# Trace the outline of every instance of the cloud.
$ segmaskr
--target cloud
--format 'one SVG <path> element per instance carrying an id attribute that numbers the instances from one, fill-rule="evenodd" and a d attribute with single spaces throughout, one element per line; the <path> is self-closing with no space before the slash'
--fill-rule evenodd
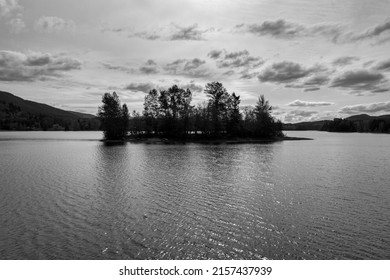
<path id="1" fill-rule="evenodd" d="M 378 37 L 384 33 L 388 35 L 385 39 L 385 40 L 389 39 L 390 23 L 390 18 L 384 22 L 373 27 L 369 28 L 364 32 L 360 34 L 356 35 L 352 34 L 353 33 L 348 34 L 349 39 L 352 41 L 357 41 Z"/>
<path id="2" fill-rule="evenodd" d="M 329 39 L 332 43 L 348 43 L 371 39 L 378 38 L 380 43 L 384 43 L 390 41 L 390 18 L 384 22 L 376 25 L 359 34 L 347 30 L 347 27 L 338 24 L 330 23 L 321 23 L 314 25 L 305 25 L 280 19 L 272 21 L 265 21 L 259 24 L 242 24 L 236 25 L 235 30 L 239 32 L 246 32 L 261 37 L 266 36 L 278 39 L 296 39 L 306 37 L 321 37 Z"/>
<path id="3" fill-rule="evenodd" d="M 208 57 L 213 58 L 211 59 L 216 59 L 220 58 L 223 53 L 223 50 L 213 50 L 208 53 Z"/>
<path id="4" fill-rule="evenodd" d="M 16 34 L 20 33 L 25 30 L 26 26 L 23 20 L 22 21 L 23 11 L 23 7 L 20 5 L 18 0 L 0 0 L 0 19 L 3 18 L 7 21 L 5 23 L 8 27 L 10 32 Z"/>
<path id="5" fill-rule="evenodd" d="M 265 69 L 258 75 L 258 79 L 262 82 L 285 83 L 289 83 L 311 75 L 315 69 L 306 68 L 298 63 L 286 61 L 275 63 L 269 66 Z"/>
<path id="6" fill-rule="evenodd" d="M 74 22 L 70 20 L 66 20 L 59 17 L 53 16 L 43 16 L 36 21 L 35 25 L 35 29 L 41 32 L 48 33 L 64 31 L 70 31 L 74 30 L 76 26 Z"/>
<path id="7" fill-rule="evenodd" d="M 169 72 L 172 73 L 176 74 L 176 72 L 180 69 L 182 69 L 187 60 L 185 59 L 178 59 L 174 61 L 165 65 L 164 69 Z"/>
<path id="8" fill-rule="evenodd" d="M 354 61 L 358 61 L 361 59 L 355 56 L 345 56 L 336 59 L 332 62 L 333 66 L 344 66 L 352 64 Z"/>
<path id="9" fill-rule="evenodd" d="M 363 62 L 363 67 L 368 67 L 372 65 L 375 61 L 376 60 L 370 60 L 368 61 L 364 63 Z"/>
<path id="10" fill-rule="evenodd" d="M 334 79 L 333 80 L 330 86 L 331 87 L 344 89 L 359 93 L 366 92 L 371 92 L 386 91 L 390 90 L 390 88 L 387 82 L 388 82 L 384 75 L 376 71 L 365 70 L 360 70 L 348 71 L 343 73 Z"/>
<path id="11" fill-rule="evenodd" d="M 295 110 L 288 112 L 284 117 L 284 122 L 294 122 L 292 123 L 299 122 L 305 120 L 307 120 L 314 116 L 318 114 L 318 112 L 316 111 Z"/>
<path id="12" fill-rule="evenodd" d="M 250 56 L 249 51 L 245 50 L 234 52 L 228 52 L 225 50 L 213 50 L 207 55 L 216 61 L 218 68 L 239 68 L 237 67 L 253 68 L 258 67 L 264 63 L 263 58 Z"/>
<path id="13" fill-rule="evenodd" d="M 144 74 L 155 74 L 159 72 L 159 70 L 157 64 L 154 60 L 149 59 L 144 65 L 139 68 L 139 71 Z"/>
<path id="14" fill-rule="evenodd" d="M 242 31 L 253 34 L 257 36 L 267 36 L 272 37 L 278 39 L 293 39 L 297 38 L 306 37 L 323 36 L 328 37 L 334 40 L 341 34 L 341 27 L 337 25 L 324 23 L 319 24 L 310 26 L 304 26 L 304 25 L 292 22 L 288 22 L 282 19 L 280 19 L 273 21 L 265 21 L 260 24 L 241 24 L 236 26 L 236 30 L 242 32 Z"/>
<path id="15" fill-rule="evenodd" d="M 324 85 L 328 83 L 330 79 L 328 76 L 322 75 L 316 75 L 314 76 L 313 76 L 304 81 L 303 85 L 306 86 L 320 86 Z M 317 71 L 322 71 L 317 68 L 316 72 Z M 325 69 L 322 70 L 326 71 Z"/>
<path id="16" fill-rule="evenodd" d="M 184 66 L 184 70 L 187 71 L 189 71 L 197 68 L 206 63 L 205 62 L 204 60 L 197 59 L 199 58 L 195 58 L 193 59 L 188 61 L 188 59 L 186 62 Z"/>
<path id="17" fill-rule="evenodd" d="M 236 71 L 230 70 L 227 71 L 221 74 L 225 76 L 230 76 L 236 73 L 234 72 Z"/>
<path id="18" fill-rule="evenodd" d="M 188 26 L 182 26 L 172 23 L 172 24 L 165 26 L 159 28 L 154 30 L 147 30 L 134 32 L 130 32 L 127 37 L 136 37 L 141 38 L 147 40 L 162 40 L 173 41 L 182 40 L 193 41 L 206 40 L 204 36 L 205 34 L 213 31 L 213 28 L 203 29 L 199 28 L 198 24 L 196 23 L 192 25 Z M 121 28 L 110 29 L 105 29 L 101 30 L 105 32 L 109 31 L 117 33 L 122 33 L 125 29 Z"/>
<path id="19" fill-rule="evenodd" d="M 170 35 L 170 40 L 204 40 L 203 35 L 203 34 L 207 32 L 198 28 L 198 24 L 194 24 L 191 26 L 185 27 L 181 27 L 176 25 L 174 26 L 178 29 Z"/>
<path id="20" fill-rule="evenodd" d="M 208 53 L 208 57 L 214 59 L 218 68 L 225 68 L 232 69 L 223 73 L 223 75 L 228 76 L 235 74 L 235 70 L 234 72 L 233 69 L 238 69 L 238 73 L 240 73 L 240 79 L 251 79 L 256 77 L 260 73 L 257 71 L 252 71 L 262 65 L 266 62 L 260 57 L 251 56 L 247 50 L 243 50 L 235 52 L 228 52 L 225 50 L 213 50 Z"/>
<path id="21" fill-rule="evenodd" d="M 131 83 L 125 86 L 123 90 L 128 90 L 134 92 L 139 92 L 148 93 L 153 89 L 161 89 L 162 87 L 158 85 L 154 84 L 150 82 L 144 82 L 140 83 Z M 179 87 L 186 89 L 188 88 L 189 89 L 193 92 L 202 92 L 203 90 L 203 86 L 196 84 L 192 79 L 190 82 L 186 83 L 180 83 L 180 81 L 176 81 Z"/>
<path id="22" fill-rule="evenodd" d="M 149 93 L 149 91 L 157 87 L 152 83 L 148 82 L 146 83 L 131 83 L 123 88 L 126 90 L 132 91 L 135 92 L 140 92 Z"/>
<path id="23" fill-rule="evenodd" d="M 156 33 L 158 32 L 154 31 L 146 32 L 148 31 L 143 31 L 141 32 L 137 32 L 133 34 L 130 34 L 129 37 L 136 37 L 148 40 L 157 40 L 161 38 L 161 36 Z"/>
<path id="24" fill-rule="evenodd" d="M 0 17 L 8 17 L 13 15 L 16 13 L 20 12 L 22 9 L 23 8 L 19 5 L 19 1 L 17 0 L 0 0 Z"/>
<path id="25" fill-rule="evenodd" d="M 109 63 L 101 63 L 106 69 L 119 71 L 127 73 L 132 73 L 134 72 L 133 69 L 130 68 L 125 66 L 120 65 L 116 65 Z"/>
<path id="26" fill-rule="evenodd" d="M 375 67 L 376 70 L 390 71 L 390 58 L 389 60 L 383 61 L 378 63 Z"/>
<path id="27" fill-rule="evenodd" d="M 205 61 L 198 58 L 194 58 L 192 59 L 178 59 L 170 63 L 164 65 L 158 64 L 155 60 L 150 59 L 140 67 L 139 66 L 138 71 L 142 74 L 157 74 L 157 73 L 173 75 L 180 75 L 196 77 L 203 77 L 208 75 L 208 73 L 204 67 Z M 109 64 L 105 63 L 107 64 L 103 64 L 106 68 L 116 70 L 133 73 L 135 70 L 122 66 L 118 66 Z"/>
<path id="28" fill-rule="evenodd" d="M 26 64 L 26 65 L 31 66 L 42 66 L 50 63 L 51 59 L 50 55 L 48 54 L 44 54 L 36 53 L 27 57 Z"/>
<path id="29" fill-rule="evenodd" d="M 240 79 L 250 79 L 254 78 L 259 75 L 259 72 L 251 72 L 247 70 L 245 70 L 241 72 Z"/>
<path id="30" fill-rule="evenodd" d="M 163 67 L 165 71 L 170 74 L 175 75 L 187 75 L 197 77 L 204 76 L 207 74 L 203 68 L 201 67 L 206 63 L 205 61 L 198 58 L 193 58 L 195 59 L 178 59 L 172 62 L 167 64 Z"/>
<path id="31" fill-rule="evenodd" d="M 42 80 L 52 77 L 61 77 L 65 71 L 66 72 L 73 70 L 81 69 L 81 63 L 79 60 L 61 55 L 29 52 L 30 53 L 24 53 L 1 50 L 0 53 L 0 81 L 29 81 Z"/>
<path id="32" fill-rule="evenodd" d="M 187 88 L 191 90 L 191 92 L 202 92 L 203 90 L 203 86 L 202 86 L 198 84 L 194 84 L 196 83 L 192 80 L 188 83 L 184 84 L 180 84 L 178 85 L 182 88 L 188 89 Z"/>
<path id="33" fill-rule="evenodd" d="M 320 90 L 320 86 L 326 85 L 329 82 L 330 78 L 323 73 L 322 72 L 328 73 L 327 69 L 319 65 L 317 65 L 309 69 L 310 71 L 309 75 L 313 75 L 302 79 L 298 79 L 299 82 L 295 81 L 292 83 L 288 84 L 284 87 L 291 88 L 303 88 L 305 92 L 314 91 Z"/>
<path id="34" fill-rule="evenodd" d="M 383 102 L 367 104 L 361 104 L 346 106 L 342 107 L 339 111 L 341 113 L 349 114 L 366 113 L 367 113 L 390 112 L 390 101 L 386 101 L 388 102 Z"/>
<path id="35" fill-rule="evenodd" d="M 10 31 L 15 34 L 19 34 L 20 33 L 26 29 L 26 26 L 24 22 L 21 18 L 15 18 L 8 21 L 7 24 L 10 28 Z"/>
<path id="36" fill-rule="evenodd" d="M 321 89 L 318 87 L 307 87 L 309 88 L 305 88 L 304 91 L 306 92 L 313 91 L 317 91 Z"/>
<path id="37" fill-rule="evenodd" d="M 225 59 L 233 59 L 231 60 L 237 59 L 241 57 L 245 57 L 249 55 L 249 52 L 247 50 L 244 50 L 236 52 L 225 53 Z"/>
<path id="38" fill-rule="evenodd" d="M 287 106 L 298 107 L 313 107 L 322 106 L 326 106 L 335 105 L 333 104 L 335 103 L 322 101 L 318 102 L 314 102 L 306 101 L 296 100 L 292 102 L 287 104 Z"/>
<path id="39" fill-rule="evenodd" d="M 238 25 L 235 27 L 248 32 L 254 34 L 258 36 L 269 36 L 277 38 L 289 38 L 298 36 L 306 29 L 302 26 L 294 23 L 289 23 L 281 19 L 274 21 L 265 21 L 261 24 L 248 24 L 250 25 L 244 24 Z"/>

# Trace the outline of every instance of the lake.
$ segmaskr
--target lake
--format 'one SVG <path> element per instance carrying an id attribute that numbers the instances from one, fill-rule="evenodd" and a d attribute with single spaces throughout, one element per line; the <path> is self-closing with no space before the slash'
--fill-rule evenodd
<path id="1" fill-rule="evenodd" d="M 368 134 L 346 134 L 308 131 L 287 132 L 288 136 L 312 137 L 312 141 L 288 141 L 264 144 L 212 145 L 193 144 L 173 145 L 158 144 L 154 145 L 128 143 L 121 145 L 108 146 L 98 140 L 102 138 L 101 132 L 0 132 L 0 259 L 390 259 L 390 135 Z"/>

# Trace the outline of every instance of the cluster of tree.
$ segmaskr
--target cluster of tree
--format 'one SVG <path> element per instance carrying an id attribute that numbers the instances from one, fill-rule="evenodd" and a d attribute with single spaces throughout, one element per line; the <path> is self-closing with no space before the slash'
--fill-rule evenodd
<path id="1" fill-rule="evenodd" d="M 118 97 L 115 91 L 112 95 L 108 93 L 104 94 L 102 99 L 103 105 L 98 108 L 98 115 L 100 119 L 101 123 L 101 127 L 103 130 L 105 139 L 110 140 L 120 140 L 124 138 L 127 134 L 129 121 L 129 112 L 126 104 L 121 105 Z"/>
<path id="2" fill-rule="evenodd" d="M 145 122 L 144 127 L 140 127 L 135 130 L 133 126 L 132 132 L 139 133 L 143 130 L 147 134 L 161 134 L 169 137 L 186 135 L 189 130 L 189 120 L 192 108 L 190 104 L 192 100 L 192 94 L 189 89 L 185 90 L 175 85 L 167 90 L 162 90 L 158 91 L 155 89 L 151 90 L 145 97 L 143 116 Z"/>
<path id="3" fill-rule="evenodd" d="M 166 90 L 152 89 L 144 98 L 144 110 L 142 115 L 134 110 L 127 123 L 128 110 L 125 105 L 121 106 L 117 95 L 106 93 L 102 98 L 103 106 L 99 108 L 99 116 L 102 122 L 106 139 L 119 139 L 125 137 L 128 128 L 131 135 L 139 137 L 161 137 L 185 139 L 189 137 L 194 138 L 221 138 L 244 137 L 270 138 L 282 135 L 282 123 L 271 116 L 272 108 L 262 94 L 254 107 L 245 107 L 242 111 L 239 105 L 241 101 L 239 96 L 234 93 L 229 94 L 223 85 L 217 81 L 206 84 L 204 91 L 207 95 L 208 101 L 196 106 L 191 105 L 192 97 L 191 91 L 175 85 Z"/>
<path id="4" fill-rule="evenodd" d="M 383 119 L 372 119 L 374 120 L 370 120 L 368 125 L 369 131 L 369 132 L 380 133 L 390 133 L 390 121 L 388 118 L 387 120 Z M 359 126 L 357 129 L 358 133 L 359 132 L 363 131 Z"/>
<path id="5" fill-rule="evenodd" d="M 390 133 L 390 120 L 388 117 L 387 119 L 375 118 L 368 120 L 352 120 L 336 118 L 332 121 L 325 122 L 321 130 L 325 131 L 334 132 L 361 132 L 382 133 Z"/>
<path id="6" fill-rule="evenodd" d="M 320 121 L 305 122 L 295 123 L 283 123 L 283 130 L 297 130 L 301 131 L 310 130 L 315 130 L 320 131 L 324 125 L 326 121 L 322 120 Z"/>
<path id="7" fill-rule="evenodd" d="M 337 132 L 356 132 L 356 128 L 353 122 L 351 121 L 339 118 L 335 118 L 333 121 L 329 121 L 325 122 L 321 129 L 322 131 Z"/>
<path id="8" fill-rule="evenodd" d="M 53 116 L 41 113 L 42 114 L 35 114 L 23 111 L 20 106 L 15 105 L 11 102 L 0 101 L 0 130 L 62 130 L 66 131 L 71 130 L 98 130 L 100 127 L 100 121 L 95 118 L 66 118 Z"/>

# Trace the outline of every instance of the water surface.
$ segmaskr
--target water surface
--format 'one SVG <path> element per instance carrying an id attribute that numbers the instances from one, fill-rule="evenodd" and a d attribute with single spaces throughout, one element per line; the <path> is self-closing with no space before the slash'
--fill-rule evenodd
<path id="1" fill-rule="evenodd" d="M 390 259 L 390 190 L 389 183 L 390 135 L 346 134 L 319 132 L 288 132 L 289 136 L 312 137 L 314 141 L 289 141 L 265 144 L 213 145 L 190 144 L 182 145 L 162 145 L 130 144 L 107 146 L 98 141 L 102 136 L 100 132 L 0 132 L 0 259 L 271 259 Z"/>

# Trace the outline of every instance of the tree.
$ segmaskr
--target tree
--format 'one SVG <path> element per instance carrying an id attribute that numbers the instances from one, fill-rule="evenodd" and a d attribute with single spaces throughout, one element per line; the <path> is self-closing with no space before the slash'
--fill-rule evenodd
<path id="1" fill-rule="evenodd" d="M 149 91 L 149 93 L 145 96 L 144 103 L 144 108 L 143 115 L 145 119 L 146 125 L 146 132 L 148 133 L 152 133 L 156 134 L 158 130 L 158 120 L 160 116 L 160 112 L 159 99 L 158 91 L 155 89 L 153 89 Z"/>
<path id="2" fill-rule="evenodd" d="M 144 130 L 144 124 L 145 116 L 143 119 L 140 114 L 134 110 L 133 111 L 130 120 L 129 128 L 132 135 L 137 135 L 141 134 Z"/>
<path id="3" fill-rule="evenodd" d="M 196 106 L 193 111 L 194 125 L 195 134 L 199 133 L 200 131 L 203 135 L 211 133 L 210 132 L 210 112 L 208 104 L 205 102 L 201 103 Z"/>
<path id="4" fill-rule="evenodd" d="M 275 136 L 275 123 L 273 118 L 271 115 L 272 108 L 269 103 L 269 101 L 265 99 L 264 95 L 261 95 L 258 100 L 255 106 L 254 111 L 256 118 L 256 124 L 255 135 L 257 136 L 266 137 L 270 137 Z"/>
<path id="5" fill-rule="evenodd" d="M 205 91 L 209 100 L 195 106 L 191 106 L 192 94 L 190 90 L 181 88 L 175 85 L 165 90 L 159 90 L 153 89 L 145 96 L 144 109 L 142 116 L 135 112 L 132 115 L 130 129 L 132 135 L 145 134 L 146 137 L 153 133 L 158 137 L 179 138 L 184 138 L 188 137 L 195 138 L 245 137 L 266 138 L 271 138 L 277 136 L 282 136 L 282 123 L 276 120 L 271 116 L 272 108 L 263 95 L 260 96 L 255 106 L 247 106 L 240 109 L 240 105 L 241 101 L 240 96 L 235 93 L 229 94 L 222 84 L 218 82 L 211 82 L 205 85 Z M 201 136 L 197 136 L 198 132 L 201 132 Z M 196 135 L 190 135 L 192 131 Z"/>
<path id="6" fill-rule="evenodd" d="M 145 98 L 143 115 L 146 121 L 147 132 L 160 133 L 166 136 L 176 137 L 177 136 L 184 137 L 188 133 L 190 116 L 193 107 L 190 104 L 192 100 L 192 94 L 190 90 L 181 88 L 176 85 L 174 85 L 167 90 L 160 90 L 159 92 L 155 89 L 151 90 Z"/>
<path id="7" fill-rule="evenodd" d="M 130 116 L 128 108 L 126 104 L 123 104 L 122 107 L 121 115 L 122 123 L 122 129 L 123 137 L 125 137 L 129 128 L 129 122 Z"/>
<path id="8" fill-rule="evenodd" d="M 187 135 L 189 130 L 190 130 L 190 121 L 191 113 L 193 113 L 194 106 L 191 106 L 192 96 L 192 92 L 187 88 L 188 89 L 182 91 L 180 106 L 179 111 L 181 123 L 180 129 L 181 133 L 185 136 Z"/>
<path id="9" fill-rule="evenodd" d="M 128 127 L 129 112 L 126 105 L 121 106 L 119 99 L 115 91 L 112 95 L 109 93 L 105 93 L 102 98 L 103 105 L 98 108 L 98 115 L 101 121 L 105 140 L 123 140 L 127 133 Z"/>
<path id="10" fill-rule="evenodd" d="M 217 82 L 213 82 L 206 84 L 204 92 L 209 96 L 209 106 L 211 110 L 212 117 L 213 135 L 219 135 L 224 128 L 223 120 L 226 120 L 227 109 L 229 100 L 229 95 L 225 88 L 223 87 L 222 83 Z"/>
<path id="11" fill-rule="evenodd" d="M 236 96 L 234 92 L 233 93 L 230 98 L 231 101 L 229 102 L 230 106 L 229 111 L 229 120 L 228 131 L 230 135 L 235 136 L 239 133 L 240 127 L 241 116 L 239 107 L 240 101 L 240 96 Z"/>

